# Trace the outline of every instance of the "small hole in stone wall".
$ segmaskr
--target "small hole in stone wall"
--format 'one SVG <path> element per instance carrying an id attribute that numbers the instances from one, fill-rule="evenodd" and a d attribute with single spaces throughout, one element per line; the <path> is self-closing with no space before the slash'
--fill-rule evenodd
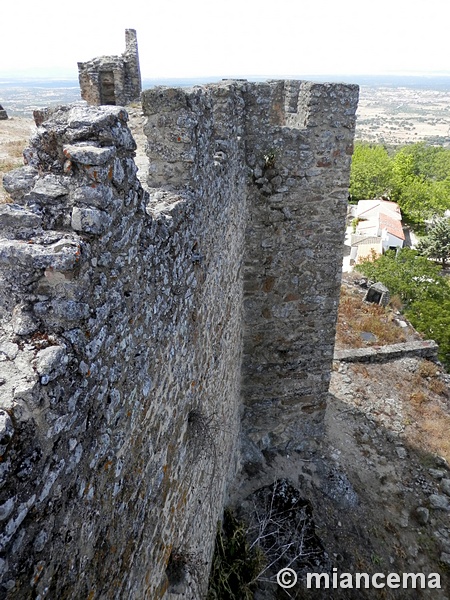
<path id="1" fill-rule="evenodd" d="M 195 408 L 190 411 L 188 415 L 188 421 L 187 436 L 189 457 L 192 465 L 202 459 L 210 460 L 215 465 L 217 457 L 216 454 L 216 438 L 219 433 L 215 420 L 214 415 L 206 415 L 201 408 Z"/>
<path id="2" fill-rule="evenodd" d="M 187 560 L 185 555 L 178 551 L 173 550 L 169 558 L 166 570 L 166 574 L 168 579 L 170 592 L 175 593 L 181 588 L 182 588 L 186 581 L 187 571 Z"/>
<path id="3" fill-rule="evenodd" d="M 192 262 L 195 264 L 202 264 L 203 261 L 205 257 L 204 256 L 201 252 L 193 252 L 192 255 Z"/>
<path id="4" fill-rule="evenodd" d="M 169 585 L 168 591 L 171 593 L 182 594 L 186 591 L 186 587 L 192 579 L 199 581 L 203 565 L 200 557 L 195 554 L 174 548 L 171 553 L 166 569 L 166 574 Z"/>

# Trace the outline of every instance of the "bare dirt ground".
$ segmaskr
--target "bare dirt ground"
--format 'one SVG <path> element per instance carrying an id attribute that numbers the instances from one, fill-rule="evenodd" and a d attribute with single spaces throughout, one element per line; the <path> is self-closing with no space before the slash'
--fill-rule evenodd
<path id="1" fill-rule="evenodd" d="M 443 593 L 434 590 L 428 595 L 401 595 L 397 589 L 392 598 L 415 597 L 450 598 L 450 497 L 450 473 L 448 465 L 450 460 L 450 377 L 439 364 L 415 357 L 407 357 L 381 364 L 334 363 L 326 421 L 326 445 L 332 463 L 348 480 L 358 499 L 356 506 L 344 509 L 335 542 L 338 552 L 352 550 L 354 560 L 358 556 L 369 569 L 384 572 L 439 572 L 443 578 Z M 340 313 L 338 331 L 338 347 L 350 347 L 339 334 L 348 329 L 350 320 L 360 324 L 360 312 L 365 319 L 368 306 L 362 302 L 364 291 L 355 287 L 352 276 L 344 280 L 344 288 L 361 301 L 360 308 L 354 308 L 352 320 L 344 309 Z M 410 325 L 398 317 L 394 310 L 380 311 L 378 319 L 389 322 L 406 341 L 420 337 Z M 368 329 L 376 334 L 381 331 L 374 318 Z"/>
<path id="2" fill-rule="evenodd" d="M 375 598 L 394 600 L 448 600 L 450 596 L 450 424 L 449 377 L 439 364 L 412 356 L 383 363 L 370 364 L 334 362 L 326 413 L 324 440 L 311 443 L 309 452 L 277 454 L 249 481 L 239 481 L 233 499 L 236 505 L 256 489 L 274 482 L 282 472 L 312 505 L 317 534 L 338 573 L 425 573 L 439 573 L 442 589 L 325 590 L 309 592 L 301 585 L 291 590 L 281 591 L 273 584 L 254 596 L 260 600 L 267 598 L 313 600 L 371 600 Z M 368 343 L 384 343 L 386 336 L 394 335 L 395 341 L 419 339 L 419 334 L 390 309 L 373 310 L 363 300 L 364 291 L 353 283 L 353 276 L 345 276 L 343 298 L 353 298 L 352 311 L 340 310 L 337 345 L 341 348 L 353 348 L 361 330 L 374 334 L 375 340 Z"/>
<path id="3" fill-rule="evenodd" d="M 0 121 L 0 159 L 7 159 L 10 155 L 9 144 L 16 142 L 23 142 L 28 140 L 36 128 L 33 120 L 19 117 L 14 117 Z"/>

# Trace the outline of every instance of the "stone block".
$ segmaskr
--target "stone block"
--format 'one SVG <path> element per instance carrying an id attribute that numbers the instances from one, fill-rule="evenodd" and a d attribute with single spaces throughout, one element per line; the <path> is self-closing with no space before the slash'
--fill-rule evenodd
<path id="1" fill-rule="evenodd" d="M 19 200 L 33 188 L 38 178 L 39 173 L 36 168 L 29 166 L 25 166 L 8 172 L 4 174 L 3 181 L 3 185 L 5 189 L 9 194 L 13 200 Z"/>
<path id="2" fill-rule="evenodd" d="M 71 221 L 72 228 L 77 231 L 99 235 L 103 233 L 108 227 L 110 222 L 110 218 L 104 211 L 92 208 L 73 207 Z"/>
<path id="3" fill-rule="evenodd" d="M 64 145 L 63 148 L 64 155 L 69 159 L 75 162 L 86 165 L 103 165 L 111 160 L 115 156 L 116 152 L 115 147 L 98 147 L 91 145 L 83 145 Z"/>
<path id="4" fill-rule="evenodd" d="M 444 495 L 437 494 L 433 494 L 429 496 L 430 507 L 436 510 L 442 510 L 450 513 L 450 500 L 448 496 Z"/>
<path id="5" fill-rule="evenodd" d="M 22 206 L 14 204 L 0 204 L 0 228 L 6 228 L 20 229 L 22 228 L 31 229 L 40 227 L 42 220 L 40 216 L 23 208 Z"/>

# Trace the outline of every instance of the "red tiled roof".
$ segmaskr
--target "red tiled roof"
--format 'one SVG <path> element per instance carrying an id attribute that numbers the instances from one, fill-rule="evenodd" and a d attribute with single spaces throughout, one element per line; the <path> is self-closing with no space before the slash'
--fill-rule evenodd
<path id="1" fill-rule="evenodd" d="M 405 236 L 403 230 L 401 222 L 381 212 L 380 211 L 379 218 L 380 228 L 386 228 L 389 233 L 400 239 L 405 240 Z"/>

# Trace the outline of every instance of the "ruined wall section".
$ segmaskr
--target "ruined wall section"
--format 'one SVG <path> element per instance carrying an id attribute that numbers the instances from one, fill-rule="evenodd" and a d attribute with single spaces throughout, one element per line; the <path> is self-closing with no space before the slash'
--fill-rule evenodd
<path id="1" fill-rule="evenodd" d="M 357 87 L 287 82 L 250 83 L 230 81 L 190 90 L 155 88 L 143 94 L 149 162 L 148 193 L 136 178 L 135 147 L 123 108 L 65 107 L 39 117 L 40 126 L 25 155 L 29 165 L 5 177 L 4 184 L 15 202 L 0 208 L 1 331 L 0 428 L 0 558 L 1 592 L 14 600 L 31 598 L 152 599 L 200 598 L 204 591 L 225 490 L 234 473 L 239 431 L 239 409 L 244 407 L 243 431 L 258 449 L 302 448 L 319 433 L 331 365 L 342 253 L 345 207 L 357 95 Z"/>
<path id="2" fill-rule="evenodd" d="M 1 432 L 0 551 L 1 593 L 12 599 L 41 598 L 158 598 L 169 595 L 198 598 L 204 590 L 226 484 L 233 472 L 237 432 L 242 319 L 242 284 L 240 276 L 245 214 L 233 193 L 235 182 L 212 158 L 199 192 L 154 189 L 150 203 L 137 178 L 133 157 L 135 148 L 123 108 L 59 108 L 41 126 L 26 153 L 28 165 L 4 178 L 14 203 L 1 207 L 2 238 L 0 242 L 1 306 L 1 341 L 0 422 Z M 214 132 L 214 111 L 208 111 L 201 128 L 206 133 Z M 204 150 L 213 153 L 215 143 L 200 141 Z M 234 119 L 225 119 L 234 132 Z"/>
<path id="3" fill-rule="evenodd" d="M 124 91 L 127 98 L 134 100 L 138 100 L 142 89 L 142 84 L 138 48 L 136 29 L 125 29 L 125 36 L 126 48 L 123 56 L 126 74 Z"/>
<path id="4" fill-rule="evenodd" d="M 103 56 L 84 63 L 78 63 L 80 89 L 82 98 L 90 105 L 125 105 L 130 101 L 124 92 L 126 84 L 124 65 L 122 58 L 114 56 Z"/>

